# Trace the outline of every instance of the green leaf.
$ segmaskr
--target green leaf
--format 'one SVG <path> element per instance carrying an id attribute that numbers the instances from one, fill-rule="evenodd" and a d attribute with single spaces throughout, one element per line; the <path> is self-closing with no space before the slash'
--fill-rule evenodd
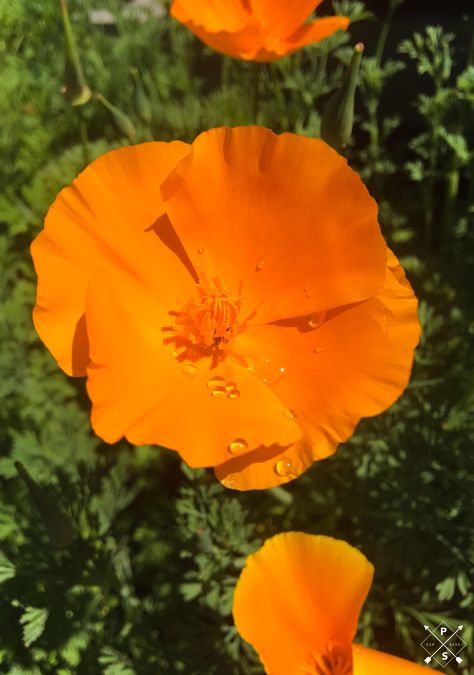
<path id="1" fill-rule="evenodd" d="M 30 647 L 43 633 L 49 613 L 48 609 L 28 606 L 21 617 L 19 622 L 23 625 L 22 634 L 23 643 L 26 647 Z"/>
<path id="2" fill-rule="evenodd" d="M 16 569 L 14 564 L 3 554 L 0 549 L 0 584 L 14 577 L 16 573 Z"/>

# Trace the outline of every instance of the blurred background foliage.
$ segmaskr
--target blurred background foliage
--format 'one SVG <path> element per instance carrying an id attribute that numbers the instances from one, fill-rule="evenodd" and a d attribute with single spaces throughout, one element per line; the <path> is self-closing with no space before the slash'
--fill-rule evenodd
<path id="1" fill-rule="evenodd" d="M 420 662 L 425 623 L 464 624 L 466 675 L 473 657 L 472 521 L 474 414 L 473 202 L 474 71 L 471 12 L 447 3 L 362 2 L 351 0 L 325 0 L 321 9 L 351 15 L 351 29 L 271 65 L 238 62 L 212 52 L 154 4 L 151 9 L 123 0 L 69 0 L 69 12 L 91 98 L 82 106 L 72 106 L 60 90 L 64 80 L 64 36 L 58 3 L 53 0 L 0 0 L 0 400 L 0 672 L 11 674 L 155 675 L 163 672 L 201 675 L 262 673 L 253 649 L 239 640 L 230 615 L 233 589 L 247 554 L 275 532 L 293 529 L 341 537 L 361 549 L 376 566 L 375 582 L 362 614 L 358 640 Z M 115 146 L 154 139 L 191 139 L 211 126 L 257 123 L 318 137 L 322 110 L 340 82 L 357 39 L 366 43 L 361 69 L 353 137 L 345 152 L 379 202 L 383 232 L 401 259 L 419 296 L 423 335 L 409 389 L 388 413 L 362 422 L 355 436 L 330 459 L 320 462 L 293 484 L 265 492 L 237 494 L 220 487 L 210 471 L 187 469 L 172 452 L 153 447 L 105 446 L 91 434 L 83 382 L 66 379 L 36 337 L 30 319 L 36 287 L 28 247 L 57 191 L 72 180 L 88 161 Z M 446 6 L 454 33 L 428 21 Z"/>

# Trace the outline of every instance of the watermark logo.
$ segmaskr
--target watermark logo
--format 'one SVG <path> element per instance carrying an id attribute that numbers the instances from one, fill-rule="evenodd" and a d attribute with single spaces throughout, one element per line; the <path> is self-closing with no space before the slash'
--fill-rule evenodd
<path id="1" fill-rule="evenodd" d="M 428 652 L 428 656 L 424 660 L 425 664 L 437 665 L 443 668 L 454 661 L 460 666 L 465 662 L 461 654 L 467 644 L 462 640 L 461 635 L 463 629 L 463 625 L 459 625 L 453 630 L 444 621 L 434 629 L 427 625 L 423 625 L 427 635 L 421 643 L 421 646 Z"/>

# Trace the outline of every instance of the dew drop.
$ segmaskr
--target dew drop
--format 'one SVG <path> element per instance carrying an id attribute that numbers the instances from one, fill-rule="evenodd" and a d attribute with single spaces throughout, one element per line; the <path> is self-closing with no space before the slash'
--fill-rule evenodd
<path id="1" fill-rule="evenodd" d="M 201 262 L 198 260 L 197 259 L 194 263 L 195 268 L 200 268 L 201 266 Z"/>
<path id="2" fill-rule="evenodd" d="M 325 320 L 326 314 L 323 310 L 322 312 L 318 312 L 311 315 L 308 320 L 308 325 L 312 328 L 317 328 L 321 326 L 324 322 Z"/>
<path id="3" fill-rule="evenodd" d="M 179 353 L 177 350 L 174 350 L 172 353 L 173 358 L 177 359 L 176 358 L 178 357 Z"/>
<path id="4" fill-rule="evenodd" d="M 276 462 L 275 467 L 275 471 L 279 476 L 284 477 L 296 477 L 296 474 L 293 463 L 289 458 L 283 458 Z"/>
<path id="5" fill-rule="evenodd" d="M 238 438 L 231 442 L 228 446 L 228 450 L 232 455 L 238 454 L 244 451 L 248 448 L 248 443 L 244 440 L 246 439 Z"/>
<path id="6" fill-rule="evenodd" d="M 199 247 L 197 250 L 198 254 L 201 255 L 204 253 L 204 249 L 203 247 Z"/>
<path id="7" fill-rule="evenodd" d="M 227 395 L 226 391 L 224 386 L 216 386 L 211 392 L 212 397 L 215 398 L 225 398 Z"/>
<path id="8" fill-rule="evenodd" d="M 240 392 L 238 389 L 232 389 L 226 393 L 229 399 L 234 400 L 240 398 L 241 393 Z"/>
<path id="9" fill-rule="evenodd" d="M 304 293 L 305 297 L 311 297 L 312 294 L 311 287 L 307 286 L 304 289 Z"/>
<path id="10" fill-rule="evenodd" d="M 233 474 L 229 474 L 229 475 L 222 479 L 221 482 L 224 486 L 228 488 L 232 488 L 235 484 L 235 475 Z"/>
<path id="11" fill-rule="evenodd" d="M 182 371 L 185 376 L 190 378 L 195 376 L 197 372 L 197 371 L 196 367 L 192 364 L 184 364 L 182 367 Z"/>
<path id="12" fill-rule="evenodd" d="M 226 390 L 228 393 L 235 389 L 237 389 L 237 385 L 235 382 L 231 381 L 228 381 L 226 385 Z"/>
<path id="13" fill-rule="evenodd" d="M 297 413 L 294 410 L 290 409 L 286 409 L 283 411 L 283 415 L 285 418 L 286 419 L 290 421 L 294 421 L 297 417 Z"/>
<path id="14" fill-rule="evenodd" d="M 207 383 L 207 387 L 211 390 L 212 390 L 217 387 L 222 387 L 224 382 L 224 378 L 219 376 L 218 376 L 211 378 Z"/>
<path id="15" fill-rule="evenodd" d="M 257 271 L 261 271 L 264 267 L 265 265 L 265 261 L 263 260 L 261 260 L 257 263 L 256 268 Z"/>
<path id="16" fill-rule="evenodd" d="M 322 352 L 323 350 L 323 348 L 321 347 L 316 347 L 313 351 L 313 353 L 318 354 Z"/>

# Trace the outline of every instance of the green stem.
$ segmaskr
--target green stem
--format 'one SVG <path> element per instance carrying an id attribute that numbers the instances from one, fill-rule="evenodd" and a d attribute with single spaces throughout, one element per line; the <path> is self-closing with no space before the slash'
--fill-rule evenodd
<path id="1" fill-rule="evenodd" d="M 397 3 L 392 0 L 390 0 L 388 10 L 385 16 L 379 36 L 378 41 L 376 46 L 375 55 L 376 64 L 380 67 L 386 42 L 390 28 L 393 16 Z"/>

